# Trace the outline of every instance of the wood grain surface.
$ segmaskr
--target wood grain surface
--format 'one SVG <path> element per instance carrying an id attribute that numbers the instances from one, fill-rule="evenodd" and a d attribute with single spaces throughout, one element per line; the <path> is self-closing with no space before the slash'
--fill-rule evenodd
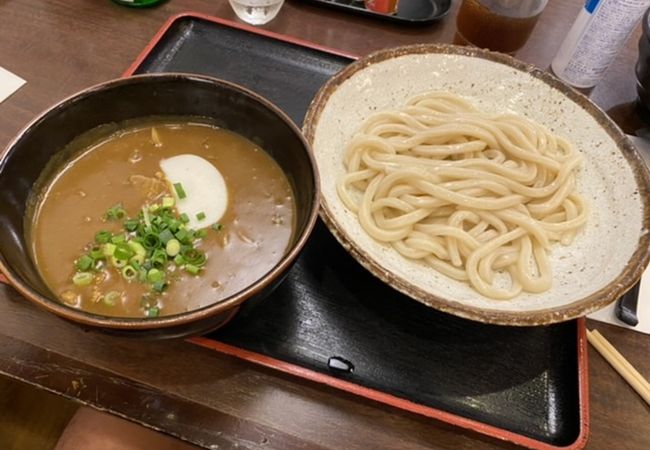
<path id="1" fill-rule="evenodd" d="M 76 404 L 56 395 L 32 388 L 28 385 L 0 375 L 0 447 L 4 450 L 20 450 L 29 449 L 50 450 L 54 448 L 61 433 L 78 408 Z"/>
<path id="2" fill-rule="evenodd" d="M 436 449 L 511 448 L 510 444 L 487 438 L 259 367 L 183 342 L 152 342 L 129 340 L 89 332 L 36 309 L 4 284 L 0 288 L 0 372 L 64 396 L 208 448 L 353 449 L 381 448 Z M 108 0 L 0 0 L 0 65 L 28 80 L 23 88 L 0 105 L 0 148 L 4 147 L 21 128 L 50 105 L 90 85 L 120 76 L 169 16 L 180 12 L 194 11 L 237 20 L 225 0 L 171 0 L 154 9 L 140 10 L 120 7 Z M 264 28 L 361 55 L 380 48 L 418 42 L 452 42 L 455 31 L 456 0 L 449 16 L 435 26 L 411 28 L 394 25 L 288 0 L 277 18 Z M 587 449 L 650 449 L 650 409 L 595 351 L 590 351 L 591 429 Z M 616 117 L 628 132 L 645 125 L 632 114 L 637 30 L 599 85 L 590 93 L 596 104 Z M 546 69 L 583 2 L 551 0 L 526 46 L 516 56 Z M 650 378 L 650 337 L 607 325 L 590 323 L 618 348 L 645 377 Z"/>

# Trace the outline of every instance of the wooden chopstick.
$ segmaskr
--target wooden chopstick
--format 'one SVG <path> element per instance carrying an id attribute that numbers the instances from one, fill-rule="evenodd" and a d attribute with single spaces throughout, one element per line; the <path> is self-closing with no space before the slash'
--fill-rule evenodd
<path id="1" fill-rule="evenodd" d="M 593 330 L 592 333 L 594 338 L 598 340 L 617 361 L 629 371 L 630 375 L 634 377 L 641 385 L 645 385 L 646 387 L 650 387 L 648 383 L 638 371 L 617 351 L 615 347 L 600 334 L 598 330 Z"/>
<path id="2" fill-rule="evenodd" d="M 606 340 L 597 330 L 587 330 L 587 336 L 588 340 L 596 349 L 609 363 L 630 385 L 650 406 L 650 383 L 618 352 L 613 345 Z"/>

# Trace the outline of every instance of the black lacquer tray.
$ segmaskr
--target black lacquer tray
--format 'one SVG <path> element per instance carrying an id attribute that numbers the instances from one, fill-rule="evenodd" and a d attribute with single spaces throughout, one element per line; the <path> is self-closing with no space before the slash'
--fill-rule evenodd
<path id="1" fill-rule="evenodd" d="M 334 239 L 323 224 L 319 223 L 299 260 L 279 288 L 254 308 L 239 314 L 232 322 L 211 335 L 191 340 L 197 344 L 396 407 L 532 448 L 584 447 L 588 426 L 588 405 L 585 326 L 584 319 L 541 327 L 507 327 L 481 324 L 435 311 L 391 289 L 362 268 Z M 157 72 L 190 72 L 210 75 L 238 83 L 263 95 L 283 109 L 300 125 L 311 100 L 325 80 L 355 59 L 349 55 L 251 27 L 197 14 L 184 14 L 170 19 L 124 75 Z"/>
<path id="2" fill-rule="evenodd" d="M 363 0 L 301 0 L 311 3 L 339 10 L 358 15 L 371 17 L 396 23 L 410 25 L 426 25 L 434 23 L 444 17 L 448 12 L 451 6 L 451 0 L 398 0 L 397 9 L 394 14 L 385 14 L 373 11 L 365 6 Z"/>

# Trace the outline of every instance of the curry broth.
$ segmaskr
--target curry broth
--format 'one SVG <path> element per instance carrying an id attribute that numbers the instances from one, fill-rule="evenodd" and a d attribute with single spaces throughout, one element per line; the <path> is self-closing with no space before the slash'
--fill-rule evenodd
<path id="1" fill-rule="evenodd" d="M 160 160 L 181 154 L 194 154 L 211 162 L 222 174 L 226 182 L 229 199 L 226 213 L 219 222 L 224 226 L 220 232 L 209 228 L 207 235 L 197 246 L 206 253 L 207 261 L 200 275 L 194 276 L 177 269 L 172 282 L 159 299 L 160 315 L 168 315 L 192 310 L 212 304 L 243 289 L 264 275 L 282 258 L 289 244 L 294 226 L 294 199 L 287 178 L 274 160 L 256 145 L 235 133 L 198 121 L 190 123 L 160 119 L 129 126 L 78 153 L 62 170 L 49 180 L 36 201 L 30 228 L 33 256 L 43 278 L 52 291 L 64 301 L 64 293 L 76 292 L 75 299 L 66 298 L 65 303 L 93 313 L 126 317 L 142 317 L 144 313 L 140 299 L 150 290 L 146 284 L 137 281 L 127 282 L 114 267 L 103 271 L 104 281 L 96 280 L 89 286 L 79 287 L 72 283 L 76 260 L 88 249 L 98 231 L 122 231 L 122 223 L 107 221 L 103 218 L 107 210 L 118 203 L 122 203 L 128 215 L 133 217 L 155 196 L 168 187 L 161 180 Z M 112 290 L 126 293 L 116 305 L 110 306 L 96 299 L 99 290 L 107 292 Z"/>

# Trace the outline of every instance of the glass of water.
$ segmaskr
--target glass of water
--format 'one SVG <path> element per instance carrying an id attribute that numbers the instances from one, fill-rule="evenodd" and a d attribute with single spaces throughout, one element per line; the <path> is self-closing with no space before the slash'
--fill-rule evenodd
<path id="1" fill-rule="evenodd" d="M 242 20 L 253 25 L 262 25 L 267 23 L 273 19 L 277 15 L 285 0 L 229 0 L 230 5 L 238 17 Z"/>

